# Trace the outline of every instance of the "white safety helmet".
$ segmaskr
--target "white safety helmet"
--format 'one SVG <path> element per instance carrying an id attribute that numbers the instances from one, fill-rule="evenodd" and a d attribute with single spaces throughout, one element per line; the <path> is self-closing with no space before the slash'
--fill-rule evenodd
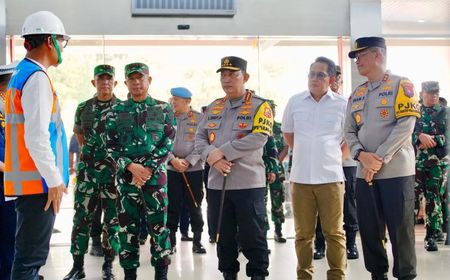
<path id="1" fill-rule="evenodd" d="M 71 38 L 66 34 L 64 26 L 61 20 L 55 15 L 51 12 L 47 11 L 40 11 L 30 15 L 26 18 L 22 28 L 22 37 L 29 35 L 40 34 L 48 34 L 59 35 L 63 36 L 65 40 L 69 40 Z"/>

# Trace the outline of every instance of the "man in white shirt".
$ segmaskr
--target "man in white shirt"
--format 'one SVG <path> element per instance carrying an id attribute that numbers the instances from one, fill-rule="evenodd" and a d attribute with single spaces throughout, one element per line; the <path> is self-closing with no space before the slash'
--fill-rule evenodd
<path id="1" fill-rule="evenodd" d="M 64 27 L 60 19 L 50 12 L 42 11 L 27 16 L 22 29 L 22 34 L 27 52 L 25 57 L 17 66 L 8 86 L 6 97 L 6 119 L 5 136 L 6 140 L 5 155 L 5 196 L 16 197 L 15 207 L 17 215 L 17 223 L 15 253 L 11 279 L 18 280 L 37 280 L 40 267 L 44 265 L 49 251 L 49 244 L 56 215 L 59 210 L 63 193 L 66 192 L 69 175 L 67 142 L 64 127 L 62 122 L 58 97 L 46 72 L 50 66 L 56 66 L 62 62 L 61 54 L 69 38 L 65 33 Z"/>
<path id="2" fill-rule="evenodd" d="M 347 102 L 345 98 L 331 91 L 329 87 L 334 82 L 336 74 L 336 67 L 333 61 L 324 57 L 319 57 L 311 64 L 308 79 L 308 90 L 291 97 L 284 112 L 282 124 L 282 130 L 286 141 L 293 150 L 293 163 L 290 178 L 292 185 L 292 201 L 296 234 L 297 272 L 297 279 L 312 279 L 313 275 L 313 240 L 317 214 L 319 214 L 325 239 L 327 243 L 327 259 L 330 268 L 327 273 L 327 279 L 345 279 L 346 259 L 345 236 L 342 225 L 343 217 L 344 177 L 342 166 L 343 149 L 345 145 L 343 141 L 343 132 L 346 106 Z"/>

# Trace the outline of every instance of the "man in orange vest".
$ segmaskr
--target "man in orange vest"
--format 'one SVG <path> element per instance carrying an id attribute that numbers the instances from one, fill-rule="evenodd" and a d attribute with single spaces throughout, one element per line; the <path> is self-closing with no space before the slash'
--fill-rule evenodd
<path id="1" fill-rule="evenodd" d="M 63 123 L 61 117 L 58 97 L 46 72 L 48 67 L 57 65 L 61 63 L 61 53 L 66 45 L 69 38 L 60 19 L 50 12 L 42 11 L 30 15 L 26 18 L 22 30 L 22 34 L 27 52 L 25 57 L 18 65 L 8 85 L 5 108 L 6 113 L 4 190 L 5 196 L 17 197 L 15 204 L 17 216 L 17 223 L 15 253 L 11 279 L 18 280 L 38 279 L 39 268 L 44 265 L 48 256 L 50 239 L 55 219 L 55 215 L 59 212 L 62 196 L 66 189 L 69 176 L 67 142 Z"/>

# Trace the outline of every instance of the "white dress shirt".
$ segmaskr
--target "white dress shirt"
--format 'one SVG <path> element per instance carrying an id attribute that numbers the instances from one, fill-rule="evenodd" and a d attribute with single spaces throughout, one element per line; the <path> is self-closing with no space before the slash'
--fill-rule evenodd
<path id="1" fill-rule="evenodd" d="M 49 79 L 46 74 L 41 71 L 37 71 L 31 75 L 23 87 L 21 101 L 24 113 L 25 122 L 24 125 L 24 136 L 25 144 L 40 174 L 45 180 L 49 188 L 55 187 L 63 183 L 61 175 L 56 163 L 55 157 L 51 148 L 50 140 L 49 125 L 51 119 L 53 96 Z M 44 67 L 33 59 L 32 61 L 41 67 L 43 71 L 47 71 Z"/>
<path id="2" fill-rule="evenodd" d="M 293 159 L 290 177 L 291 182 L 306 184 L 321 184 L 344 181 L 344 176 L 342 166 L 342 157 L 341 144 L 343 140 L 345 116 L 346 110 L 347 100 L 343 97 L 329 90 L 318 102 L 314 100 L 309 91 L 302 92 L 291 97 L 284 112 L 281 129 L 285 133 L 294 133 Z"/>

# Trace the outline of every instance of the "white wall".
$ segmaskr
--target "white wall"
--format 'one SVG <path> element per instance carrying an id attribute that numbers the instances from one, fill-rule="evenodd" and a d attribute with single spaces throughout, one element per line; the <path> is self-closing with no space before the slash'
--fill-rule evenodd
<path id="1" fill-rule="evenodd" d="M 187 18 L 175 17 L 131 17 L 131 0 L 6 0 L 6 35 L 19 35 L 24 18 L 35 11 L 46 10 L 52 11 L 62 19 L 69 34 L 77 35 L 232 35 L 323 36 L 346 36 L 350 35 L 349 10 L 349 0 L 236 0 L 237 14 L 233 17 L 191 17 Z M 177 30 L 177 24 L 190 24 L 190 30 Z"/>

